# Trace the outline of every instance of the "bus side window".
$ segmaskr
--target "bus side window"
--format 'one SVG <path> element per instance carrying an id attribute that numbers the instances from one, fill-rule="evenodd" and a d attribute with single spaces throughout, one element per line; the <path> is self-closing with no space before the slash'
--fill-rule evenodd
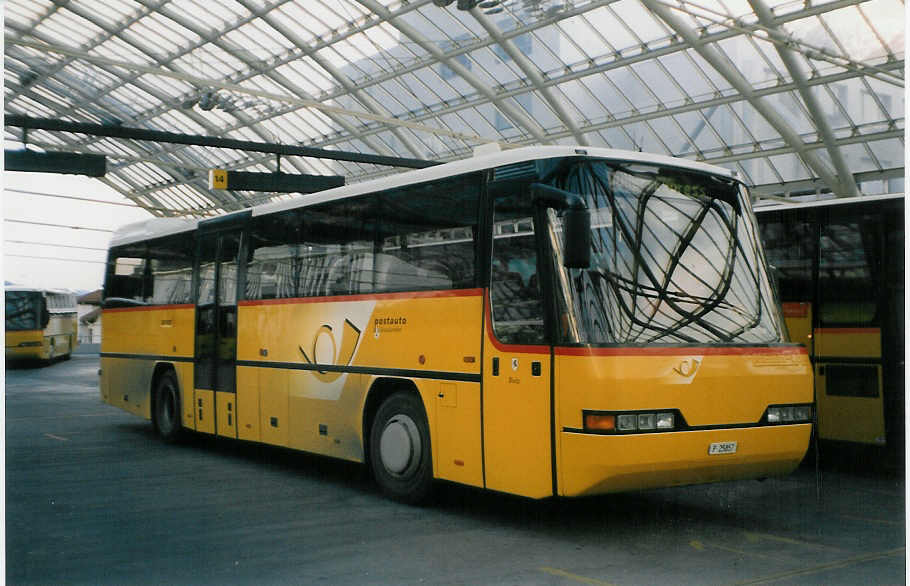
<path id="1" fill-rule="evenodd" d="M 112 251 L 112 265 L 109 269 L 108 279 L 105 285 L 105 299 L 114 298 L 141 303 L 145 303 L 147 295 L 151 295 L 151 289 L 146 293 L 145 288 L 151 284 L 147 282 L 146 258 L 134 256 L 115 256 Z"/>
<path id="2" fill-rule="evenodd" d="M 819 317 L 821 326 L 842 325 L 874 325 L 877 321 L 878 286 L 881 268 L 880 263 L 879 236 L 872 218 L 864 216 L 853 216 L 842 220 L 828 218 L 821 226 L 819 280 Z"/>
<path id="3" fill-rule="evenodd" d="M 418 290 L 437 290 L 470 288 L 475 286 L 475 261 L 480 187 L 478 175 L 455 178 L 439 184 L 413 186 L 384 193 L 380 198 L 380 232 L 374 266 L 374 291 L 379 292 Z"/>

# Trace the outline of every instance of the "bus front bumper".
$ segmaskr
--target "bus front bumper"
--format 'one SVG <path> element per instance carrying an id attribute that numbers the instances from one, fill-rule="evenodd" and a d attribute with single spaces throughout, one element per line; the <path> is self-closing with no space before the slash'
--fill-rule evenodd
<path id="1" fill-rule="evenodd" d="M 560 435 L 559 495 L 576 496 L 671 486 L 786 475 L 797 467 L 806 453 L 811 432 L 811 423 L 777 426 L 621 435 L 603 435 L 564 431 Z M 736 453 L 708 454 L 711 444 L 728 444 L 736 441 Z"/>

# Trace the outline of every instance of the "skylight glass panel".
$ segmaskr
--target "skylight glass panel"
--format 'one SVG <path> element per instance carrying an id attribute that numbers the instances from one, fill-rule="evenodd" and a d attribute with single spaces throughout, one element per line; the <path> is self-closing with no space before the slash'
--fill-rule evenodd
<path id="1" fill-rule="evenodd" d="M 829 34 L 842 46 L 845 53 L 853 59 L 863 62 L 872 62 L 887 56 L 887 50 L 876 37 L 857 7 L 854 6 L 824 14 L 819 17 L 830 30 Z M 899 13 L 892 16 L 896 18 L 901 17 Z M 837 53 L 843 53 L 838 48 Z"/>
<path id="2" fill-rule="evenodd" d="M 652 92 L 644 85 L 636 74 L 628 66 L 606 72 L 606 75 L 621 92 L 628 105 L 625 112 L 645 112 L 655 110 L 658 103 Z M 610 107 L 611 112 L 618 113 L 614 108 Z M 619 110 L 620 114 L 624 110 Z"/>
<path id="3" fill-rule="evenodd" d="M 243 61 L 212 43 L 207 43 L 188 54 L 175 60 L 174 64 L 179 70 L 191 75 L 206 79 L 222 79 L 238 71 L 245 71 L 249 68 Z"/>
<path id="4" fill-rule="evenodd" d="M 779 155 L 768 157 L 769 161 L 780 175 L 783 181 L 787 182 L 803 180 L 812 177 L 808 169 L 799 156 L 794 153 Z"/>
<path id="5" fill-rule="evenodd" d="M 606 111 L 603 119 L 614 116 L 619 117 L 626 115 L 631 111 L 632 106 L 624 94 L 621 93 L 614 84 L 610 82 L 606 75 L 600 74 L 596 74 L 578 80 L 585 88 L 602 106 Z M 603 121 L 599 117 L 594 117 L 591 122 L 595 122 Z"/>
<path id="6" fill-rule="evenodd" d="M 603 129 L 600 133 L 604 138 L 607 144 L 612 148 L 624 150 L 635 151 L 639 150 L 639 145 L 635 144 L 632 138 L 626 130 L 620 126 L 614 126 Z"/>
<path id="7" fill-rule="evenodd" d="M 687 95 L 694 98 L 705 97 L 712 93 L 713 89 L 704 76 L 693 64 L 685 52 L 675 52 L 671 54 L 663 56 L 658 59 L 664 68 L 682 85 L 683 89 Z"/>
<path id="8" fill-rule="evenodd" d="M 226 41 L 246 53 L 250 61 L 268 60 L 273 56 L 281 54 L 295 47 L 293 42 L 260 20 L 253 20 L 238 28 L 227 32 L 222 36 Z"/>
<path id="9" fill-rule="evenodd" d="M 155 47 L 156 51 L 152 54 L 156 59 L 161 60 L 167 56 L 180 53 L 182 49 L 197 43 L 201 40 L 199 36 L 170 19 L 166 18 L 160 14 L 152 13 L 131 25 L 125 35 L 142 45 Z"/>
<path id="10" fill-rule="evenodd" d="M 639 47 L 640 43 L 620 24 L 608 9 L 606 7 L 560 21 L 559 27 L 565 38 L 571 41 L 572 48 L 566 56 L 566 62 L 570 64 L 581 60 L 592 59 L 611 54 L 610 45 L 618 51 L 632 47 Z M 597 30 L 610 31 L 610 41 L 607 45 Z M 576 51 L 581 52 L 580 56 L 573 55 Z"/>
<path id="11" fill-rule="evenodd" d="M 706 61 L 694 49 L 686 49 L 685 52 L 692 61 L 705 75 L 710 81 L 711 85 L 718 91 L 726 95 L 735 92 L 729 82 Z"/>
<path id="12" fill-rule="evenodd" d="M 620 0 L 609 7 L 634 33 L 641 41 L 648 45 L 657 44 L 657 41 L 664 41 L 669 37 L 666 29 L 649 11 L 645 10 L 638 0 Z"/>
<path id="13" fill-rule="evenodd" d="M 893 119 L 902 119 L 905 115 L 906 93 L 903 88 L 892 84 L 883 82 L 871 77 L 865 77 L 865 81 L 868 87 L 863 88 L 867 96 L 876 98 L 876 104 L 884 108 L 886 117 Z M 874 120 L 878 119 L 873 116 L 869 117 Z"/>
<path id="14" fill-rule="evenodd" d="M 674 82 L 655 60 L 642 62 L 629 67 L 634 71 L 641 80 L 646 88 L 656 96 L 660 103 L 670 106 L 681 104 L 684 100 L 685 96 L 678 84 Z"/>
<path id="15" fill-rule="evenodd" d="M 885 169 L 900 168 L 904 166 L 904 154 L 905 150 L 903 142 L 899 139 L 894 138 L 866 143 L 869 149 L 872 151 L 880 166 Z"/>
<path id="16" fill-rule="evenodd" d="M 695 155 L 696 149 L 691 142 L 680 130 L 678 124 L 674 121 L 672 117 L 662 117 L 649 120 L 649 124 L 654 131 L 660 136 L 662 142 L 673 156 L 684 156 L 691 157 Z"/>
<path id="17" fill-rule="evenodd" d="M 401 16 L 399 20 L 411 26 L 417 31 L 428 41 L 445 50 L 446 46 L 451 47 L 451 41 L 459 39 L 466 41 L 477 37 L 460 17 L 459 11 L 455 10 L 442 9 L 433 5 L 427 5 L 415 11 L 409 12 Z"/>
<path id="18" fill-rule="evenodd" d="M 126 0 L 81 0 L 79 4 L 80 8 L 86 12 L 91 14 L 96 18 L 103 21 L 108 28 L 113 29 L 141 11 L 141 6 Z"/>
<path id="19" fill-rule="evenodd" d="M 760 142 L 776 138 L 781 138 L 779 134 L 751 104 L 743 100 L 729 105 L 746 127 L 751 137 Z M 732 141 L 728 141 L 729 144 L 739 144 L 738 136 L 734 136 Z M 743 141 L 749 140 L 747 136 L 743 135 Z"/>
<path id="20" fill-rule="evenodd" d="M 607 113 L 604 109 L 602 105 L 586 87 L 582 83 L 577 80 L 571 80 L 557 86 L 557 90 L 564 96 L 566 104 L 572 105 L 569 111 L 574 114 L 573 118 L 576 123 L 584 124 L 592 120 L 597 120 L 604 119 Z"/>
<path id="21" fill-rule="evenodd" d="M 269 11 L 269 18 L 274 19 L 276 23 L 294 32 L 295 36 L 299 37 L 303 43 L 310 45 L 316 36 L 320 36 L 326 33 L 328 29 L 313 20 L 300 4 L 293 2 L 289 2 Z"/>
<path id="22" fill-rule="evenodd" d="M 12 15 L 13 20 L 27 26 L 32 25 L 38 18 L 47 13 L 54 3 L 49 0 L 8 0 L 4 8 L 4 19 L 9 20 Z"/>
<path id="23" fill-rule="evenodd" d="M 326 74 L 325 70 L 320 67 L 309 57 L 305 57 L 291 62 L 279 67 L 275 71 L 282 76 L 286 77 L 310 97 L 316 97 L 323 92 L 331 90 L 337 84 Z"/>
<path id="24" fill-rule="evenodd" d="M 762 157 L 743 160 L 739 162 L 740 167 L 744 173 L 746 182 L 751 185 L 756 186 L 771 184 L 779 184 L 783 182 L 783 178 L 770 163 L 766 158 Z"/>
<path id="25" fill-rule="evenodd" d="M 414 93 L 406 86 L 399 81 L 403 78 L 397 78 L 368 88 L 368 92 L 375 97 L 385 94 L 391 96 L 394 101 L 394 105 L 388 104 L 380 100 L 387 109 L 397 116 L 401 116 L 410 115 L 423 109 L 423 102 L 415 97 Z"/>
<path id="26" fill-rule="evenodd" d="M 190 93 L 198 93 L 198 88 L 190 83 L 170 77 L 166 76 L 151 74 L 145 74 L 138 79 L 154 87 L 160 92 L 175 98 L 174 104 L 177 105 L 181 104 L 176 99 L 179 97 L 188 98 Z"/>
<path id="27" fill-rule="evenodd" d="M 36 101 L 27 95 L 22 95 L 17 101 L 17 106 L 27 115 L 39 117 L 50 117 L 55 114 L 54 110 Z"/>
<path id="28" fill-rule="evenodd" d="M 36 29 L 40 34 L 50 37 L 51 41 L 56 41 L 70 47 L 86 45 L 90 39 L 102 34 L 102 30 L 91 22 L 68 10 L 59 10 L 41 22 Z"/>
<path id="29" fill-rule="evenodd" d="M 886 47 L 891 53 L 903 55 L 905 50 L 905 19 L 901 17 L 905 14 L 904 3 L 897 0 L 874 0 L 859 6 L 859 10 L 868 19 Z"/>
<path id="30" fill-rule="evenodd" d="M 231 23 L 249 15 L 237 2 L 218 0 L 182 0 L 178 2 L 171 2 L 167 4 L 167 9 L 186 21 L 193 23 L 205 23 L 205 28 L 209 30 L 225 30 Z"/>
<path id="31" fill-rule="evenodd" d="M 119 62 L 125 62 L 145 65 L 149 65 L 153 64 L 152 58 L 135 47 L 125 42 L 117 36 L 113 36 L 102 43 L 92 48 L 89 52 L 94 55 L 96 55 Z"/>
<path id="32" fill-rule="evenodd" d="M 718 107 L 712 107 L 699 112 L 689 112 L 674 116 L 676 121 L 686 134 L 688 142 L 692 142 L 701 152 L 709 152 L 719 149 L 724 145 L 718 137 L 718 133 L 725 134 L 732 136 L 739 129 L 738 125 L 728 116 L 724 116 L 729 110 Z"/>

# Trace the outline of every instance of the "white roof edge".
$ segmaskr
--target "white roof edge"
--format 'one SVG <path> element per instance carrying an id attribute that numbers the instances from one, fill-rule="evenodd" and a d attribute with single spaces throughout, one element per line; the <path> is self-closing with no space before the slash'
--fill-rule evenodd
<path id="1" fill-rule="evenodd" d="M 353 196 L 434 180 L 526 161 L 578 155 L 604 159 L 670 166 L 733 177 L 733 173 L 729 169 L 691 160 L 663 155 L 614 149 L 571 146 L 535 146 L 510 149 L 372 180 L 300 196 L 293 199 L 259 205 L 252 208 L 252 216 L 258 216 Z M 118 246 L 193 230 L 198 226 L 199 220 L 180 218 L 152 218 L 125 225 L 116 230 L 111 239 L 110 247 Z M 226 216 L 239 211 L 222 214 Z"/>
<path id="2" fill-rule="evenodd" d="M 757 213 L 761 212 L 824 207 L 853 204 L 858 203 L 868 203 L 876 201 L 904 199 L 906 194 L 900 193 L 895 194 L 869 195 L 844 198 L 833 198 L 821 200 L 802 202 L 803 201 L 785 202 L 780 202 L 776 200 L 772 200 L 765 205 L 759 205 L 753 204 L 753 210 Z"/>
<path id="3" fill-rule="evenodd" d="M 53 294 L 72 295 L 77 295 L 75 291 L 67 289 L 49 288 L 14 285 L 6 285 L 4 288 L 5 292 L 40 292 Z"/>
<path id="4" fill-rule="evenodd" d="M 182 218 L 150 218 L 150 219 L 132 223 L 122 226 L 115 231 L 110 242 L 110 247 L 146 240 L 193 230 L 198 226 L 198 220 Z"/>
<path id="5" fill-rule="evenodd" d="M 535 146 L 512 149 L 460 160 L 422 169 L 405 172 L 399 174 L 300 196 L 294 199 L 258 205 L 252 208 L 252 216 L 258 216 L 353 196 L 434 180 L 526 161 L 580 155 L 590 157 L 670 166 L 733 177 L 733 172 L 728 169 L 692 160 L 656 154 L 613 149 L 573 146 Z"/>

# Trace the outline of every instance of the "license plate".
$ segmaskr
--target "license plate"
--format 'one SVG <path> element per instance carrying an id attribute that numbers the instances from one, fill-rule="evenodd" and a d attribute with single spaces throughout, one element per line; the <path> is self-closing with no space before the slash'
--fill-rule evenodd
<path id="1" fill-rule="evenodd" d="M 737 452 L 737 441 L 732 441 L 730 442 L 716 442 L 710 444 L 708 454 L 711 455 L 732 454 Z"/>

